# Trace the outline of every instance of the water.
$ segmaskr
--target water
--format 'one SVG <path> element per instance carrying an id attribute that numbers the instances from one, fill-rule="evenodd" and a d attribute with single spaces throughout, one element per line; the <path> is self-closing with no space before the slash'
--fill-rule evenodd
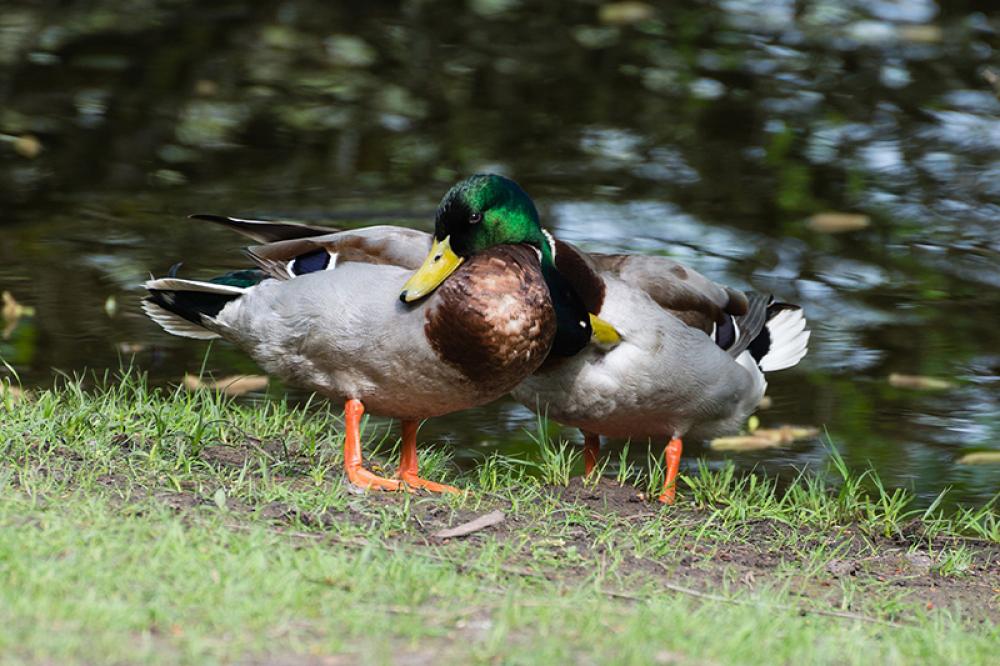
<path id="1" fill-rule="evenodd" d="M 537 200 L 545 222 L 560 236 L 590 248 L 668 254 L 729 285 L 770 291 L 804 306 L 814 333 L 810 354 L 799 368 L 771 375 L 772 407 L 759 415 L 764 424 L 821 425 L 852 467 L 874 466 L 888 484 L 913 489 L 925 503 L 949 486 L 951 501 L 981 505 L 1000 491 L 1000 467 L 958 465 L 964 452 L 1000 449 L 1000 119 L 1000 103 L 981 72 L 1000 63 L 997 53 L 1000 13 L 988 2 L 784 2 L 741 0 L 640 6 L 633 19 L 595 3 L 546 3 L 543 9 L 514 0 L 424 3 L 216 2 L 105 0 L 56 12 L 34 3 L 12 4 L 0 14 L 0 287 L 36 310 L 2 335 L 0 353 L 28 384 L 50 385 L 54 373 L 115 366 L 132 357 L 159 384 L 200 368 L 206 345 L 165 335 L 138 311 L 139 282 L 183 259 L 185 274 L 199 276 L 241 266 L 240 238 L 184 219 L 192 211 L 329 221 L 344 226 L 387 222 L 429 229 L 434 204 L 453 181 L 475 171 L 498 170 L 517 178 Z M 466 464 L 488 450 L 524 452 L 535 417 L 509 401 L 428 423 L 426 438 L 449 441 Z M 691 441 L 687 465 L 699 457 L 785 475 L 827 459 L 825 444 L 819 440 L 754 454 L 722 454 Z M 868 229 L 837 235 L 815 232 L 806 219 L 822 211 L 863 213 L 872 220 Z M 953 390 L 929 392 L 893 388 L 886 379 L 891 372 L 941 377 L 957 382 Z M 257 371 L 236 349 L 216 344 L 207 363 L 217 373 Z"/>

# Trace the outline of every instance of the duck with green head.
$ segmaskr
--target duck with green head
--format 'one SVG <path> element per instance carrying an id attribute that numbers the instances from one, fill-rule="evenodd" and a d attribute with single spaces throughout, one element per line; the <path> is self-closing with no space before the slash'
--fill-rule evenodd
<path id="1" fill-rule="evenodd" d="M 200 339 L 224 338 L 248 352 L 263 369 L 289 383 L 345 403 L 345 471 L 350 482 L 359 487 L 390 490 L 420 488 L 435 492 L 456 490 L 418 476 L 415 433 L 419 420 L 481 405 L 502 396 L 540 366 L 550 352 L 567 357 L 586 347 L 594 330 L 586 307 L 553 265 L 550 239 L 541 229 L 533 202 L 513 181 L 496 175 L 479 175 L 463 181 L 447 192 L 436 214 L 434 235 L 390 225 L 335 232 L 324 227 L 213 216 L 194 216 L 229 226 L 261 243 L 246 249 L 257 268 L 205 281 L 181 279 L 172 274 L 146 283 L 145 312 L 170 333 Z M 380 477 L 363 467 L 360 443 L 360 420 L 365 411 L 402 420 L 403 446 L 396 478 Z"/>
<path id="2" fill-rule="evenodd" d="M 586 253 L 568 243 L 555 240 L 540 227 L 534 206 L 520 188 L 510 183 L 498 190 L 472 180 L 459 186 L 465 193 L 451 202 L 459 209 L 439 217 L 435 248 L 404 299 L 418 296 L 461 263 L 462 256 L 472 250 L 480 252 L 509 235 L 519 235 L 539 250 L 542 270 L 558 311 L 557 341 L 545 363 L 511 392 L 524 405 L 584 431 L 586 472 L 596 469 L 601 435 L 624 438 L 665 439 L 666 474 L 660 501 L 670 504 L 675 500 L 683 437 L 705 438 L 736 431 L 760 402 L 766 388 L 765 373 L 794 366 L 806 353 L 809 334 L 800 308 L 761 294 L 746 294 L 718 284 L 668 258 L 636 255 Z M 598 344 L 581 344 L 582 311 L 586 311 Z"/>

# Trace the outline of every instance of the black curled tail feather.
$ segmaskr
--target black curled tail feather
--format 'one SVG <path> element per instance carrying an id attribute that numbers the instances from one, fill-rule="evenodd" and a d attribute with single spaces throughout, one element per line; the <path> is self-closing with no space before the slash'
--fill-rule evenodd
<path id="1" fill-rule="evenodd" d="M 810 333 L 806 328 L 806 321 L 799 306 L 774 300 L 771 295 L 748 293 L 746 313 L 738 317 L 724 313 L 713 331 L 713 339 L 735 359 L 745 351 L 749 353 L 763 372 L 793 367 L 806 353 Z"/>
<path id="2" fill-rule="evenodd" d="M 727 313 L 721 313 L 712 332 L 713 339 L 719 347 L 727 351 L 733 358 L 737 358 L 756 341 L 764 328 L 767 318 L 767 307 L 772 298 L 768 295 L 749 293 L 746 299 L 746 305 L 744 314 L 737 316 Z"/>
<path id="3" fill-rule="evenodd" d="M 231 301 L 239 297 L 238 295 L 220 294 L 151 289 L 147 300 L 195 324 L 201 324 L 203 316 L 214 318 Z"/>

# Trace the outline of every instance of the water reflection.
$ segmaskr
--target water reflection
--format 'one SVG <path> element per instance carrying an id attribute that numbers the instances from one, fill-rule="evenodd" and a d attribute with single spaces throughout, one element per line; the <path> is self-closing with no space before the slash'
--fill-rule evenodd
<path id="1" fill-rule="evenodd" d="M 543 9 L 509 1 L 364 3 L 101 0 L 85 7 L 23 3 L 0 12 L 0 289 L 36 311 L 4 324 L 0 353 L 30 383 L 48 384 L 54 370 L 112 367 L 131 356 L 160 383 L 201 366 L 204 346 L 163 335 L 137 311 L 138 283 L 182 258 L 193 276 L 241 266 L 237 238 L 183 219 L 194 210 L 295 218 L 349 225 L 385 222 L 428 228 L 436 200 L 453 179 L 477 170 L 501 170 L 524 182 L 559 235 L 593 249 L 669 254 L 733 286 L 766 290 L 804 303 L 815 331 L 805 364 L 770 381 L 774 406 L 760 415 L 765 422 L 824 425 L 852 465 L 874 464 L 888 482 L 915 488 L 925 499 L 952 485 L 955 500 L 983 503 L 1000 489 L 1000 469 L 955 464 L 962 452 L 999 446 L 997 310 L 1000 306 L 999 101 L 981 73 L 996 60 L 1000 13 L 986 2 L 728 0 L 620 7 L 607 3 L 547 3 Z M 534 417 L 507 401 L 482 410 L 432 422 L 425 435 L 453 442 L 463 463 L 489 450 L 526 452 Z M 780 473 L 824 460 L 825 448 L 817 442 L 743 456 L 699 451 L 715 464 L 727 458 Z M 820 234 L 805 221 L 824 210 L 862 213 L 871 221 L 866 229 L 838 235 Z M 893 372 L 947 377 L 959 382 L 953 391 L 921 392 L 891 387 L 885 379 Z M 256 371 L 240 352 L 217 344 L 208 365 L 219 373 Z"/>

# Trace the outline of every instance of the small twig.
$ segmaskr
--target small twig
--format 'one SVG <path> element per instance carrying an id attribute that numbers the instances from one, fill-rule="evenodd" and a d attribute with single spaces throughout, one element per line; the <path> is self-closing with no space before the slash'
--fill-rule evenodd
<path id="1" fill-rule="evenodd" d="M 505 515 L 502 511 L 496 510 L 454 527 L 435 532 L 432 536 L 438 539 L 442 539 L 456 538 L 468 536 L 477 532 L 502 523 L 505 519 Z"/>

